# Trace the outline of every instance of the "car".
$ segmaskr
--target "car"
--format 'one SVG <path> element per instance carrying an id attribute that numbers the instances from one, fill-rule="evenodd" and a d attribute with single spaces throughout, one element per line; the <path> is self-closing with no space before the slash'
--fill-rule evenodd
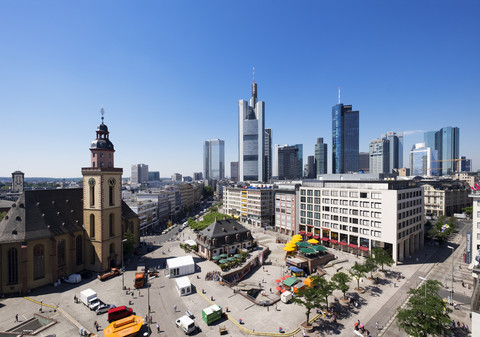
<path id="1" fill-rule="evenodd" d="M 116 307 L 116 306 L 112 304 L 107 304 L 103 303 L 97 308 L 96 313 L 98 315 L 100 315 L 105 313 L 109 311 L 108 310 Z"/>

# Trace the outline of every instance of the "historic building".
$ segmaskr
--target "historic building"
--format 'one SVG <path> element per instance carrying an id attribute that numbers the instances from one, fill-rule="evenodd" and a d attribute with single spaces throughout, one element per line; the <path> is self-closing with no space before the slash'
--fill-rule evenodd
<path id="1" fill-rule="evenodd" d="M 122 168 L 114 168 L 114 148 L 109 139 L 109 131 L 103 122 L 97 127 L 96 138 L 91 145 L 91 166 L 82 169 L 83 179 L 83 188 L 67 189 L 23 191 L 0 223 L 0 293 L 25 293 L 30 289 L 54 283 L 59 279 L 86 269 L 97 272 L 102 272 L 113 266 L 121 265 L 122 236 L 127 230 L 133 233 L 135 238 L 135 245 L 139 245 L 139 218 L 121 199 L 121 190 Z"/>

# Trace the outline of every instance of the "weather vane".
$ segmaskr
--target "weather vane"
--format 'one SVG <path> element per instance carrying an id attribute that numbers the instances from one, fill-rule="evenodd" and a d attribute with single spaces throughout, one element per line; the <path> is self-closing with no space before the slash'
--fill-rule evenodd
<path id="1" fill-rule="evenodd" d="M 104 122 L 104 116 L 105 112 L 103 106 L 103 104 L 100 111 L 100 112 L 102 116 L 101 118 L 102 120 L 102 125 Z"/>

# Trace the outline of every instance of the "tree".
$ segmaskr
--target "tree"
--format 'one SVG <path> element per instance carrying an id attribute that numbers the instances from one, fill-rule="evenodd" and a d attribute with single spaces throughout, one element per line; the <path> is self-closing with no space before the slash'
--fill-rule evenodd
<path id="1" fill-rule="evenodd" d="M 349 271 L 353 278 L 357 280 L 357 288 L 355 289 L 359 290 L 361 289 L 359 284 L 361 278 L 365 277 L 365 274 L 367 271 L 364 265 L 360 264 L 359 264 L 355 262 L 355 263 Z"/>
<path id="2" fill-rule="evenodd" d="M 328 296 L 331 296 L 335 287 L 335 286 L 334 282 L 328 281 L 323 277 L 313 276 L 310 277 L 313 278 L 312 286 L 316 287 L 318 292 L 319 297 L 323 298 L 325 303 L 328 309 Z"/>
<path id="3" fill-rule="evenodd" d="M 125 255 L 132 254 L 134 250 L 134 240 L 135 238 L 133 233 L 128 230 L 124 233 L 123 238 L 124 239 L 128 240 L 124 242 L 123 245 L 123 254 Z"/>
<path id="4" fill-rule="evenodd" d="M 334 284 L 335 289 L 341 290 L 343 294 L 343 298 L 347 297 L 346 296 L 346 293 L 349 289 L 350 288 L 348 284 L 352 280 L 346 273 L 342 272 L 338 272 L 332 276 L 331 280 Z"/>
<path id="5" fill-rule="evenodd" d="M 204 186 L 203 192 L 204 196 L 208 198 L 208 197 L 212 197 L 214 193 L 213 188 L 210 186 Z"/>
<path id="6" fill-rule="evenodd" d="M 316 307 L 320 307 L 322 300 L 317 289 L 313 286 L 314 287 L 304 287 L 298 290 L 296 295 L 291 300 L 293 303 L 304 306 L 306 311 L 306 321 L 308 325 L 311 310 Z"/>
<path id="7" fill-rule="evenodd" d="M 407 292 L 411 295 L 404 309 L 398 308 L 397 318 L 399 327 L 403 329 L 407 334 L 416 337 L 425 337 L 430 334 L 436 336 L 446 336 L 450 334 L 448 326 L 451 322 L 449 314 L 452 310 L 447 307 L 443 299 L 438 295 L 438 291 L 442 288 L 442 284 L 435 280 L 427 280 L 425 285 L 418 288 L 412 288 Z"/>
<path id="8" fill-rule="evenodd" d="M 381 248 L 373 248 L 372 252 L 374 260 L 375 260 L 378 265 L 381 265 L 381 270 L 384 271 L 384 265 L 391 266 L 395 263 L 395 262 L 388 252 Z"/>
<path id="9" fill-rule="evenodd" d="M 466 215 L 471 216 L 473 212 L 473 207 L 471 206 L 467 207 L 466 207 L 462 209 L 462 213 L 463 211 Z"/>
<path id="10" fill-rule="evenodd" d="M 372 256 L 370 256 L 366 258 L 364 265 L 365 271 L 366 273 L 370 273 L 370 278 L 373 279 L 373 273 L 376 269 L 377 270 L 379 264 L 377 262 Z"/>
<path id="11" fill-rule="evenodd" d="M 5 210 L 4 212 L 1 212 L 0 215 L 0 221 L 3 219 L 6 214 Z"/>

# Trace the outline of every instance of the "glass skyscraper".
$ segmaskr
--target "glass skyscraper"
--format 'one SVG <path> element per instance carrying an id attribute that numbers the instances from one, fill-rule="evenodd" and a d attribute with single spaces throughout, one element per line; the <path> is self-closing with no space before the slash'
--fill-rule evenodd
<path id="1" fill-rule="evenodd" d="M 426 143 L 416 143 L 413 147 L 410 153 L 410 167 L 412 176 L 433 176 L 438 175 L 438 170 L 437 151 L 431 148 L 426 146 Z"/>
<path id="2" fill-rule="evenodd" d="M 424 133 L 424 138 L 425 146 L 437 151 L 438 155 L 438 164 L 439 174 L 444 175 L 450 174 L 457 171 L 458 158 L 460 158 L 459 147 L 459 136 L 460 132 L 458 127 L 449 127 L 451 126 L 442 128 L 438 131 L 430 131 Z"/>
<path id="3" fill-rule="evenodd" d="M 264 167 L 265 169 L 264 180 L 268 182 L 271 179 L 272 175 L 272 155 L 273 157 L 272 148 L 272 130 L 270 129 L 265 129 L 265 157 L 264 155 L 265 162 Z"/>
<path id="4" fill-rule="evenodd" d="M 327 174 L 327 144 L 323 142 L 323 138 L 317 138 L 317 142 L 315 145 L 315 157 L 316 175 Z"/>
<path id="5" fill-rule="evenodd" d="M 339 103 L 332 108 L 332 173 L 339 173 L 358 172 L 359 140 L 359 111 L 352 111 L 352 106 Z"/>
<path id="6" fill-rule="evenodd" d="M 239 147 L 238 151 L 239 155 L 239 181 L 266 181 L 265 172 L 265 127 L 264 123 L 265 107 L 265 102 L 261 101 L 257 101 L 257 85 L 253 80 L 252 87 L 252 96 L 250 100 L 250 104 L 244 100 L 239 100 L 239 142 L 238 140 Z"/>
<path id="7" fill-rule="evenodd" d="M 385 138 L 380 138 L 371 141 L 369 145 L 369 173 L 390 173 L 390 166 L 390 141 Z"/>
<path id="8" fill-rule="evenodd" d="M 301 179 L 303 176 L 303 144 L 297 144 L 290 146 L 286 145 L 282 147 L 278 147 L 278 179 L 282 180 L 287 179 Z"/>
<path id="9" fill-rule="evenodd" d="M 204 142 L 203 169 L 203 173 L 204 179 L 211 179 L 220 180 L 224 179 L 225 175 L 225 166 L 224 141 L 219 139 L 212 139 Z"/>
<path id="10" fill-rule="evenodd" d="M 389 172 L 384 173 L 391 173 L 394 169 L 398 169 L 403 167 L 403 132 L 395 132 L 391 131 L 384 134 L 380 137 L 387 139 L 389 142 Z"/>

